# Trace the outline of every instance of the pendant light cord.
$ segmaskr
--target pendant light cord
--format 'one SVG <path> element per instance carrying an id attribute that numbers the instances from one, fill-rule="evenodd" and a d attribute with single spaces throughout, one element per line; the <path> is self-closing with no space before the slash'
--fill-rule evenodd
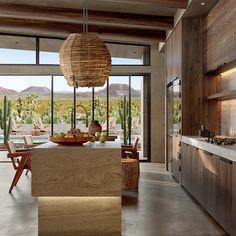
<path id="1" fill-rule="evenodd" d="M 88 0 L 83 0 L 83 33 L 88 33 Z"/>

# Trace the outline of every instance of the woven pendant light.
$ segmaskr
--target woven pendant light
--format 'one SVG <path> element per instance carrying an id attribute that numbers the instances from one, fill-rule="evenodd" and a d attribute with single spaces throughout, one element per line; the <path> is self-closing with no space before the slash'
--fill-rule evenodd
<path id="1" fill-rule="evenodd" d="M 70 34 L 66 40 L 63 44 L 60 50 L 60 66 L 65 78 L 70 86 L 77 87 L 90 87 L 103 86 L 107 79 L 111 70 L 111 57 L 109 52 L 106 46 L 102 40 L 94 33 L 84 33 L 80 34 L 75 32 L 74 34 Z"/>
<path id="2" fill-rule="evenodd" d="M 83 29 L 83 33 L 76 33 L 70 34 L 66 40 L 63 44 L 60 50 L 60 66 L 63 74 L 67 81 L 68 85 L 75 87 L 96 87 L 104 85 L 108 77 L 111 70 L 111 57 L 108 49 L 104 42 L 94 33 L 88 33 L 88 16 L 87 1 L 84 1 L 83 13 L 84 21 Z"/>

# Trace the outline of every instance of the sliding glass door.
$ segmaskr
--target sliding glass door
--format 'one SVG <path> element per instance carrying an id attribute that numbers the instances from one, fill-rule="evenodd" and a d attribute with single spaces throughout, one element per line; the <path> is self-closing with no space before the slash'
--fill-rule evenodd
<path id="1" fill-rule="evenodd" d="M 55 133 L 65 133 L 74 125 L 82 130 L 86 131 L 91 120 L 98 120 L 104 131 L 106 130 L 110 136 L 116 136 L 122 143 L 133 144 L 137 138 L 139 139 L 138 146 L 140 153 L 140 159 L 147 160 L 150 141 L 149 140 L 150 133 L 149 126 L 150 122 L 149 117 L 149 98 L 148 87 L 149 81 L 148 77 L 142 76 L 110 76 L 104 86 L 95 88 L 79 88 L 75 90 L 69 86 L 63 76 L 49 76 L 0 76 L 1 88 L 2 94 L 0 104 L 2 103 L 3 95 L 7 95 L 12 102 L 12 110 L 13 120 L 16 125 L 21 127 L 25 134 L 30 134 L 34 129 L 33 118 L 39 116 L 43 124 L 49 130 L 44 134 Z M 126 112 L 124 115 L 124 102 L 125 100 Z M 124 129 L 124 120 L 126 123 L 126 132 Z M 74 105 L 76 105 L 75 114 L 74 113 Z"/>

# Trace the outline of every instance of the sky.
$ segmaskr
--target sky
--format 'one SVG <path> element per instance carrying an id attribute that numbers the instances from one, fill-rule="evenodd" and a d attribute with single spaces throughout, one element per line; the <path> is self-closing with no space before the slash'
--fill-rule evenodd
<path id="1" fill-rule="evenodd" d="M 2 87 L 15 90 L 19 92 L 31 86 L 44 86 L 51 89 L 51 76 L 0 76 L 0 87 Z M 35 51 L 31 51 L 11 49 L 4 49 L 0 48 L 0 64 L 35 64 Z M 45 64 L 59 64 L 59 53 L 40 52 L 40 63 Z M 55 76 L 54 83 L 54 91 L 70 91 L 74 89 L 68 86 L 64 77 L 62 76 Z M 120 58 L 112 58 L 113 64 L 140 64 L 140 60 Z M 141 76 L 132 76 L 131 87 L 136 90 L 140 90 L 143 77 Z M 128 76 L 110 76 L 110 83 L 123 83 L 128 84 Z M 83 92 L 92 90 L 88 88 L 80 88 L 77 90 Z M 96 88 L 95 91 L 97 91 L 103 88 Z"/>

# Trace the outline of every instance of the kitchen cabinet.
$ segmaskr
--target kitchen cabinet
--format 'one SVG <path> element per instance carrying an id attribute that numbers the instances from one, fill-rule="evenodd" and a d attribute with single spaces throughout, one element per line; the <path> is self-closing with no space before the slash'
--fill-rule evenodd
<path id="1" fill-rule="evenodd" d="M 178 134 L 174 134 L 173 136 L 172 153 L 172 174 L 178 182 L 180 182 L 181 176 L 181 158 L 180 141 L 180 135 Z"/>
<path id="2" fill-rule="evenodd" d="M 233 161 L 232 168 L 232 203 L 231 214 L 230 227 L 229 231 L 230 235 L 235 236 L 236 234 L 236 226 L 235 222 L 236 216 L 236 186 L 235 188 L 236 184 L 236 163 L 234 162 Z"/>
<path id="3" fill-rule="evenodd" d="M 198 173 L 197 172 L 198 168 L 200 170 L 197 162 L 198 160 L 196 154 L 197 150 L 198 149 L 190 145 L 183 143 L 181 145 L 182 156 L 181 163 L 181 171 L 182 169 L 181 176 L 181 182 L 184 187 L 194 196 L 197 196 L 197 185 L 199 181 L 198 177 L 199 177 Z"/>
<path id="4" fill-rule="evenodd" d="M 182 49 L 182 24 L 178 24 L 167 41 L 166 44 L 166 51 L 167 55 L 166 60 L 166 66 L 168 69 L 166 70 L 167 84 L 177 77 L 180 78 L 182 73 L 181 72 L 181 61 L 182 53 L 181 55 Z"/>
<path id="5" fill-rule="evenodd" d="M 213 216 L 213 218 L 216 213 L 216 193 L 218 177 L 219 174 L 218 167 L 219 158 L 211 153 L 205 151 L 200 149 L 198 149 L 197 160 L 198 158 L 198 164 L 200 169 L 199 174 L 199 183 L 198 187 L 199 195 L 199 201 L 204 208 Z"/>
<path id="6" fill-rule="evenodd" d="M 181 182 L 183 186 L 187 189 L 189 189 L 189 178 L 190 174 L 189 172 L 191 169 L 189 165 L 189 164 L 191 157 L 192 152 L 190 150 L 190 146 L 188 144 L 182 143 L 181 146 L 181 160 L 182 158 L 181 167 Z"/>
<path id="7" fill-rule="evenodd" d="M 166 84 L 178 77 L 181 79 L 181 135 L 196 135 L 202 124 L 206 124 L 208 126 L 205 122 L 210 115 L 209 109 L 204 109 L 203 99 L 205 96 L 204 92 L 205 90 L 205 84 L 203 66 L 203 39 L 204 34 L 203 27 L 204 23 L 202 17 L 196 17 L 192 18 L 185 18 L 181 19 L 167 40 L 166 45 Z"/>
<path id="8" fill-rule="evenodd" d="M 236 235 L 235 217 L 236 215 L 236 193 L 235 189 L 236 183 L 236 164 L 229 160 L 205 151 L 191 145 L 182 142 L 181 148 L 182 154 L 182 178 L 181 182 L 183 186 L 220 225 L 224 228 L 226 232 L 233 236 Z"/>
<path id="9" fill-rule="evenodd" d="M 216 219 L 219 223 L 227 232 L 231 232 L 231 219 L 232 199 L 232 162 L 220 157 L 217 158 L 219 158 L 218 165 L 218 176 L 217 180 L 216 197 Z"/>
<path id="10" fill-rule="evenodd" d="M 227 1 L 220 1 L 210 12 L 205 19 L 206 24 L 205 25 L 204 35 L 206 39 L 204 45 L 204 61 L 205 59 L 204 68 L 205 72 L 210 72 L 215 70 L 219 68 L 234 62 L 236 59 L 236 26 L 235 28 L 236 20 L 235 14 L 236 8 L 235 0 L 229 0 Z"/>

